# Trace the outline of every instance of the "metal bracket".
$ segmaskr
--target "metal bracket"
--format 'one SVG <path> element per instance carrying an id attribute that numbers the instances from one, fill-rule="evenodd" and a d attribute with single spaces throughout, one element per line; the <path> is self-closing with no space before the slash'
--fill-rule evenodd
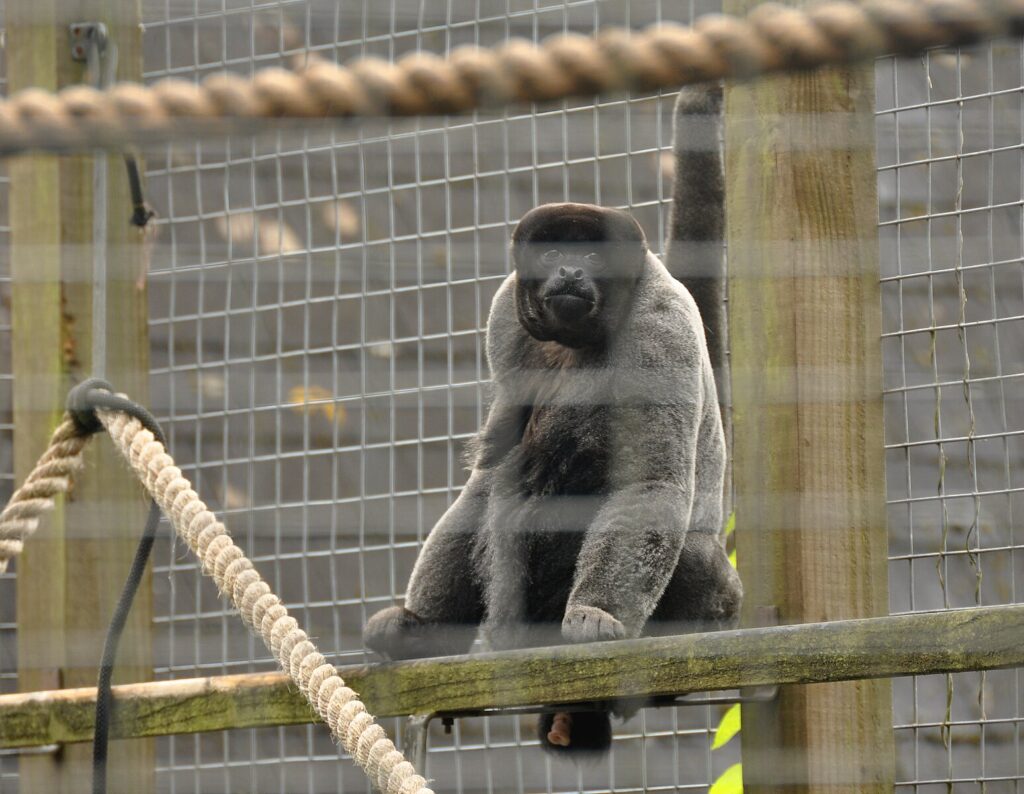
<path id="1" fill-rule="evenodd" d="M 441 719 L 446 733 L 450 733 L 455 719 L 486 716 L 511 716 L 562 711 L 605 711 L 613 708 L 615 700 L 592 703 L 553 704 L 510 707 L 412 715 L 408 717 L 404 726 L 402 747 L 403 753 L 412 758 L 414 764 L 421 774 L 426 775 L 429 740 L 429 723 L 436 719 Z M 735 695 L 714 695 L 702 693 L 689 693 L 681 695 L 656 697 L 642 704 L 640 708 L 654 708 L 723 705 L 769 702 L 777 698 L 779 686 L 759 686 L 747 688 Z"/>
<path id="2" fill-rule="evenodd" d="M 69 25 L 70 52 L 72 60 L 79 62 L 87 62 L 89 58 L 89 50 L 94 45 L 100 54 L 106 49 L 108 34 L 106 24 L 99 22 L 76 22 Z"/>
<path id="3" fill-rule="evenodd" d="M 107 296 L 107 240 L 108 164 L 106 151 L 98 150 L 93 159 L 93 191 L 94 199 L 93 226 L 93 273 L 92 372 L 98 377 L 103 377 L 106 370 Z M 77 22 L 69 25 L 70 52 L 72 60 L 85 64 L 83 82 L 99 90 L 108 88 L 115 81 L 118 59 L 117 43 L 108 39 L 108 28 L 101 22 Z"/>
<path id="4" fill-rule="evenodd" d="M 63 745 L 57 744 L 49 744 L 31 747 L 11 748 L 0 748 L 0 758 L 25 756 L 46 755 L 55 755 L 61 751 Z"/>
<path id="5" fill-rule="evenodd" d="M 413 759 L 413 764 L 420 773 L 425 775 L 426 769 L 429 734 L 428 729 L 430 721 L 437 715 L 433 713 L 410 715 L 407 719 L 403 730 L 402 749 L 403 754 Z"/>

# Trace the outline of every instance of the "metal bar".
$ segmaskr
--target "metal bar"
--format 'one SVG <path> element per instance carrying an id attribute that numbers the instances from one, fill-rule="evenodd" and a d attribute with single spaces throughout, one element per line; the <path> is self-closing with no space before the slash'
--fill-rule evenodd
<path id="1" fill-rule="evenodd" d="M 105 149 L 98 148 L 93 155 L 93 200 L 92 243 L 93 265 L 92 308 L 92 372 L 97 377 L 105 377 L 107 368 L 106 340 L 107 336 L 107 282 L 108 156 Z M 116 45 L 108 39 L 106 26 L 101 23 L 73 23 L 70 28 L 72 60 L 86 62 L 86 83 L 99 90 L 105 90 L 113 83 L 116 75 L 118 53 Z"/>

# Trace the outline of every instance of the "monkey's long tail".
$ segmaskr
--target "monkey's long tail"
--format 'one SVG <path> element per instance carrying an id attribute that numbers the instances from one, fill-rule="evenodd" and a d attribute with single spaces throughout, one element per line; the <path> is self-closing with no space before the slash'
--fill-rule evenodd
<path id="1" fill-rule="evenodd" d="M 694 298 L 703 320 L 709 354 L 715 373 L 719 402 L 724 408 L 728 403 L 728 382 L 725 371 L 727 342 L 724 303 L 724 247 L 725 193 L 721 146 L 722 89 L 720 85 L 684 87 L 679 93 L 675 108 L 674 129 L 674 187 L 665 260 L 667 269 L 687 288 Z"/>

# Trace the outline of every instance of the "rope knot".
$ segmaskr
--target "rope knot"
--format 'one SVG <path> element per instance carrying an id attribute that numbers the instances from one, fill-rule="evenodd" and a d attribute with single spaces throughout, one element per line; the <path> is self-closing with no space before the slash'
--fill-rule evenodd
<path id="1" fill-rule="evenodd" d="M 90 398 L 90 392 L 97 390 L 103 390 L 113 393 L 114 389 L 112 385 L 106 381 L 99 378 L 89 378 L 72 388 L 67 398 L 66 409 L 80 435 L 87 436 L 98 432 L 104 428 L 96 413 L 96 405 Z"/>

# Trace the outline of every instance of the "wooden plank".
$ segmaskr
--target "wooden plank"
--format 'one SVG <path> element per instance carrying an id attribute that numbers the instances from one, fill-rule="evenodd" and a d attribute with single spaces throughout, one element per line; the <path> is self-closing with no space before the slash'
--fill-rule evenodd
<path id="1" fill-rule="evenodd" d="M 579 703 L 623 697 L 670 695 L 759 685 L 800 684 L 1024 666 L 1024 605 L 1018 605 L 647 639 L 376 665 L 338 668 L 342 678 L 361 695 L 371 713 L 381 717 L 522 707 L 540 704 Z M 118 718 L 114 733 L 123 736 L 150 736 L 315 722 L 312 710 L 284 673 L 253 674 L 127 685 L 116 688 Z M 0 696 L 0 747 L 24 747 L 89 740 L 95 689 L 82 689 Z"/>
<path id="2" fill-rule="evenodd" d="M 880 346 L 880 316 L 872 64 L 734 84 L 726 90 L 726 186 L 728 227 L 730 333 L 732 360 L 737 557 L 745 587 L 744 622 L 750 626 L 758 609 L 776 606 L 783 624 L 885 615 L 889 611 Z M 861 791 L 891 791 L 894 773 L 891 691 L 888 681 L 784 689 L 775 703 L 744 706 L 742 734 L 745 790 L 750 794 L 783 790 L 817 791 L 842 786 Z M 753 8 L 756 0 L 729 0 L 725 10 L 736 14 Z"/>
<path id="3" fill-rule="evenodd" d="M 60 197 L 59 160 L 51 156 L 21 157 L 10 161 L 10 201 L 12 296 L 12 353 L 15 480 L 20 483 L 35 464 L 62 412 L 65 395 L 62 358 L 62 325 Z M 21 691 L 64 686 L 62 672 L 66 661 L 65 566 L 65 511 L 61 501 L 26 544 L 23 553 L 15 560 L 18 680 Z M 6 64 L 9 92 L 34 85 L 53 91 L 57 86 L 58 39 L 55 35 L 56 0 L 41 0 L 32 4 L 12 3 L 6 10 Z M 59 760 L 49 755 L 21 759 L 19 769 L 21 791 L 61 791 L 64 778 Z"/>

